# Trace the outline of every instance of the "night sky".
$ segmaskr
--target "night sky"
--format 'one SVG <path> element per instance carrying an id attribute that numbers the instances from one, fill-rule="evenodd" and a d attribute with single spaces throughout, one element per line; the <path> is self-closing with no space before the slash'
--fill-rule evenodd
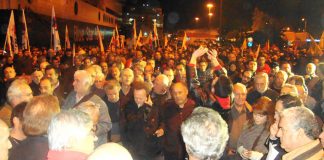
<path id="1" fill-rule="evenodd" d="M 307 31 L 316 36 L 320 36 L 324 28 L 324 0 L 223 0 L 223 24 L 222 31 L 227 32 L 234 30 L 250 30 L 253 23 L 253 14 L 256 7 L 265 14 L 267 18 L 264 20 L 270 28 L 278 29 L 285 27 L 289 27 L 293 30 L 296 31 L 304 29 L 305 23 L 300 19 L 304 18 L 306 19 Z M 212 2 L 216 6 L 212 10 L 214 15 L 211 20 L 210 25 L 217 28 L 219 25 L 219 4 L 220 0 L 127 0 L 128 4 L 132 4 L 148 2 L 153 6 L 161 6 L 164 13 L 164 23 L 165 31 L 175 31 L 180 29 L 195 28 L 204 28 L 208 27 L 208 10 L 206 6 L 206 2 Z M 199 23 L 195 22 L 194 17 L 199 17 L 200 19 Z"/>

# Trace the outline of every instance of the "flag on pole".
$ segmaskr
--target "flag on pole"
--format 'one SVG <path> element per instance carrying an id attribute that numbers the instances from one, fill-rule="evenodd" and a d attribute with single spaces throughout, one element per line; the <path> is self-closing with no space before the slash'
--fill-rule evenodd
<path id="1" fill-rule="evenodd" d="M 12 10 L 11 13 L 8 26 L 7 31 L 6 43 L 8 44 L 9 51 L 11 56 L 13 56 L 13 53 L 18 53 L 18 47 L 16 34 L 15 23 L 14 17 L 14 13 Z"/>
<path id="2" fill-rule="evenodd" d="M 115 30 L 113 30 L 112 35 L 112 37 L 109 44 L 109 48 L 115 45 L 115 40 L 116 42 L 115 37 Z"/>
<path id="3" fill-rule="evenodd" d="M 73 43 L 72 54 L 73 62 L 73 66 L 75 66 L 75 51 L 76 53 L 75 48 L 75 43 Z"/>
<path id="4" fill-rule="evenodd" d="M 320 47 L 323 51 L 324 49 L 324 30 L 321 36 L 320 43 Z"/>
<path id="5" fill-rule="evenodd" d="M 141 39 L 143 36 L 142 31 L 140 30 L 137 40 L 137 41 L 135 45 L 135 50 L 137 47 L 138 46 L 142 46 Z"/>
<path id="6" fill-rule="evenodd" d="M 166 47 L 168 43 L 168 38 L 166 34 L 164 37 L 164 47 Z"/>
<path id="7" fill-rule="evenodd" d="M 60 41 L 58 29 L 56 19 L 54 7 L 53 5 L 52 10 L 51 26 L 51 28 L 52 32 L 51 32 L 53 39 L 54 44 L 53 48 L 55 52 L 59 50 L 61 50 L 61 46 Z"/>
<path id="8" fill-rule="evenodd" d="M 187 48 L 186 44 L 187 40 L 187 36 L 185 31 L 182 44 L 182 49 L 186 50 Z"/>
<path id="9" fill-rule="evenodd" d="M 97 27 L 98 40 L 99 42 L 100 52 L 104 52 L 104 48 L 102 40 L 101 33 L 98 26 Z"/>
<path id="10" fill-rule="evenodd" d="M 65 33 L 65 49 L 69 49 L 72 47 L 70 45 L 69 34 L 67 25 L 66 24 Z"/>
<path id="11" fill-rule="evenodd" d="M 148 43 L 151 49 L 152 47 L 153 49 L 153 37 L 152 32 L 150 32 L 148 38 Z"/>
<path id="12" fill-rule="evenodd" d="M 155 45 L 156 48 L 158 45 L 158 37 L 157 26 L 156 21 L 154 21 L 153 26 L 153 37 Z"/>
<path id="13" fill-rule="evenodd" d="M 24 26 L 22 28 L 22 49 L 25 49 L 29 51 L 30 52 L 29 38 L 28 33 L 27 24 L 25 14 L 24 9 L 22 9 L 22 22 Z"/>
<path id="14" fill-rule="evenodd" d="M 246 38 L 245 38 L 242 44 L 241 49 L 242 50 L 248 49 L 247 48 L 247 42 Z"/>
<path id="15" fill-rule="evenodd" d="M 134 47 L 136 44 L 137 38 L 136 25 L 136 19 L 134 19 L 133 26 L 133 41 Z"/>
<path id="16" fill-rule="evenodd" d="M 124 46 L 125 40 L 125 36 L 124 35 L 120 35 L 120 40 L 121 40 L 120 44 L 121 48 L 122 48 L 126 47 Z"/>
<path id="17" fill-rule="evenodd" d="M 308 52 L 312 54 L 313 55 L 322 55 L 323 53 L 320 47 L 315 41 L 313 37 L 309 34 L 310 40 L 311 38 L 310 46 L 308 50 Z"/>
<path id="18" fill-rule="evenodd" d="M 263 49 L 269 51 L 270 49 L 270 40 L 267 40 Z"/>
<path id="19" fill-rule="evenodd" d="M 115 36 L 116 46 L 119 47 L 120 47 L 120 40 L 119 33 L 117 25 L 116 24 L 115 29 L 116 35 Z"/>

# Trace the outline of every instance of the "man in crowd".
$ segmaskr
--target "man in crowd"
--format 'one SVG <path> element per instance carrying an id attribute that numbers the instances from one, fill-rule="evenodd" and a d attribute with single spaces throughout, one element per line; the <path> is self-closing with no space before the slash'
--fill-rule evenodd
<path id="1" fill-rule="evenodd" d="M 88 155 L 94 150 L 94 145 L 95 135 L 93 131 L 93 124 L 92 120 L 88 114 L 83 112 L 79 110 L 71 110 L 63 111 L 52 118 L 48 131 L 49 149 L 47 156 L 47 160 L 59 160 L 57 159 L 64 160 L 85 160 Z"/>
<path id="2" fill-rule="evenodd" d="M 221 158 L 225 149 L 227 143 L 228 137 L 229 139 L 227 124 L 217 112 L 211 109 L 202 107 L 197 107 L 192 113 L 190 117 L 182 123 L 181 128 L 181 132 L 183 140 L 186 145 L 186 149 L 189 155 L 189 160 L 201 160 L 210 159 L 217 160 Z"/>
<path id="3" fill-rule="evenodd" d="M 74 91 L 71 92 L 66 99 L 65 103 L 63 104 L 62 109 L 70 109 L 75 107 L 82 103 L 87 101 L 91 101 L 99 105 L 100 114 L 99 118 L 99 122 L 96 127 L 96 134 L 98 138 L 98 141 L 96 141 L 96 146 L 98 146 L 102 144 L 107 142 L 107 138 L 108 132 L 111 128 L 111 121 L 106 104 L 102 101 L 102 99 L 93 93 L 91 91 L 91 86 L 93 85 L 93 81 L 91 76 L 87 71 L 83 70 L 79 70 L 75 72 L 74 77 L 73 88 L 74 86 Z"/>
<path id="4" fill-rule="evenodd" d="M 293 107 L 282 111 L 280 115 L 279 130 L 276 137 L 279 137 L 281 142 L 281 147 L 287 151 L 287 154 L 283 155 L 283 159 L 322 159 L 324 154 L 322 146 L 318 138 L 320 132 L 319 130 L 319 126 L 314 115 L 311 110 L 304 107 Z"/>
<path id="5" fill-rule="evenodd" d="M 255 103 L 260 97 L 265 96 L 269 98 L 273 101 L 275 101 L 279 94 L 277 93 L 273 90 L 268 87 L 269 83 L 268 75 L 266 73 L 262 72 L 258 73 L 257 73 L 254 79 L 254 90 L 251 91 L 247 96 L 247 100 L 251 105 Z"/>
<path id="6" fill-rule="evenodd" d="M 188 89 L 185 83 L 178 82 L 172 85 L 171 90 L 171 94 L 173 98 L 172 100 L 168 101 L 165 105 L 164 119 L 165 127 L 164 148 L 164 152 L 165 160 L 183 160 L 185 157 L 185 145 L 181 139 L 180 128 L 182 122 L 188 118 L 192 112 L 195 106 L 195 102 L 188 98 Z"/>
<path id="7" fill-rule="evenodd" d="M 314 89 L 315 85 L 319 80 L 319 78 L 316 73 L 316 65 L 313 63 L 308 63 L 306 67 L 305 83 L 306 83 L 309 93 L 310 94 L 312 93 L 310 92 Z"/>
<path id="8" fill-rule="evenodd" d="M 1 157 L 0 155 L 0 160 L 8 160 L 8 151 L 11 147 L 12 146 L 8 138 L 9 138 L 10 132 L 9 134 L 9 129 L 6 123 L 0 119 L 0 153 Z"/>
<path id="9" fill-rule="evenodd" d="M 286 72 L 282 70 L 280 70 L 275 74 L 274 78 L 273 83 L 272 83 L 270 88 L 277 92 L 279 94 L 283 85 L 285 84 L 288 78 L 288 76 Z"/>
<path id="10" fill-rule="evenodd" d="M 35 70 L 31 76 L 32 80 L 33 81 L 29 84 L 33 92 L 33 95 L 36 96 L 40 94 L 40 89 L 39 85 L 40 81 L 43 77 L 43 72 L 42 72 L 38 70 L 36 70 L 36 72 Z"/>

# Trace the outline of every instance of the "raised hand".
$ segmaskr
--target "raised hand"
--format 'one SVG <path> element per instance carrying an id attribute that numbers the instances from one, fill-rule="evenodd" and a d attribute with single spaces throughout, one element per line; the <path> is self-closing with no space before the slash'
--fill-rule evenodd
<path id="1" fill-rule="evenodd" d="M 208 48 L 203 48 L 205 47 L 200 46 L 198 49 L 193 52 L 190 62 L 190 64 L 192 64 L 196 65 L 197 61 L 197 58 L 203 55 L 208 52 Z"/>
<path id="2" fill-rule="evenodd" d="M 208 58 L 211 62 L 212 66 L 218 66 L 219 64 L 218 59 L 217 61 L 218 52 L 214 49 L 210 50 L 209 50 L 207 54 L 208 56 Z"/>

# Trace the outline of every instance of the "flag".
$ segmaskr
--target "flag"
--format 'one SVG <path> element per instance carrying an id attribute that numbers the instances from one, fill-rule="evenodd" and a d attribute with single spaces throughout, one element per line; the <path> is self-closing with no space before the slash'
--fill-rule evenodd
<path id="1" fill-rule="evenodd" d="M 112 37 L 109 44 L 109 48 L 115 45 L 115 30 L 113 30 L 112 35 Z"/>
<path id="2" fill-rule="evenodd" d="M 153 37 L 152 32 L 150 32 L 148 38 L 148 43 L 151 49 L 153 46 Z"/>
<path id="3" fill-rule="evenodd" d="M 136 44 L 137 38 L 136 25 L 136 19 L 134 19 L 133 26 L 133 44 L 137 45 Z"/>
<path id="4" fill-rule="evenodd" d="M 187 48 L 186 44 L 187 40 L 187 36 L 185 31 L 182 44 L 182 47 L 185 51 Z"/>
<path id="5" fill-rule="evenodd" d="M 75 66 L 75 43 L 73 43 L 72 53 L 73 61 L 73 66 Z"/>
<path id="6" fill-rule="evenodd" d="M 22 9 L 22 22 L 24 26 L 22 28 L 22 49 L 25 49 L 29 51 L 30 52 L 29 38 L 28 35 L 27 23 L 26 21 L 24 9 Z"/>
<path id="7" fill-rule="evenodd" d="M 135 45 L 135 50 L 137 47 L 138 46 L 142 46 L 141 39 L 143 36 L 142 31 L 140 30 L 137 40 L 137 41 Z"/>
<path id="8" fill-rule="evenodd" d="M 154 21 L 153 28 L 153 38 L 155 43 L 155 47 L 159 46 L 158 45 L 158 40 L 159 42 L 158 35 L 157 26 L 156 21 Z"/>
<path id="9" fill-rule="evenodd" d="M 310 53 L 313 55 L 322 55 L 323 53 L 320 47 L 315 41 L 313 37 L 309 34 L 309 36 L 311 40 L 310 45 L 308 51 Z"/>
<path id="10" fill-rule="evenodd" d="M 13 53 L 18 53 L 18 47 L 16 34 L 15 23 L 14 17 L 14 13 L 12 10 L 11 13 L 8 26 L 7 31 L 6 44 L 8 44 L 9 52 L 12 57 L 13 55 Z"/>
<path id="11" fill-rule="evenodd" d="M 321 36 L 320 43 L 320 47 L 323 51 L 324 49 L 324 30 Z"/>
<path id="12" fill-rule="evenodd" d="M 100 52 L 104 52 L 104 48 L 102 40 L 101 33 L 98 26 L 97 27 L 98 40 L 99 42 Z"/>
<path id="13" fill-rule="evenodd" d="M 165 35 L 164 40 L 164 47 L 166 47 L 168 43 L 168 40 L 167 35 Z"/>
<path id="14" fill-rule="evenodd" d="M 248 49 L 247 48 L 247 42 L 246 38 L 245 38 L 242 44 L 241 49 L 242 50 Z"/>
<path id="15" fill-rule="evenodd" d="M 70 43 L 68 29 L 67 25 L 66 24 L 65 33 L 65 49 L 70 49 L 71 48 Z"/>
<path id="16" fill-rule="evenodd" d="M 58 29 L 56 19 L 54 7 L 53 5 L 52 10 L 51 26 L 51 32 L 52 30 L 51 35 L 52 33 L 51 37 L 53 37 L 53 40 L 54 44 L 53 48 L 55 52 L 59 50 L 61 50 L 61 46 L 60 41 Z M 51 45 L 52 47 L 52 44 Z"/>
<path id="17" fill-rule="evenodd" d="M 120 35 L 120 41 L 121 39 L 120 46 L 122 48 L 126 47 L 124 46 L 125 40 L 125 36 L 124 35 Z"/>
<path id="18" fill-rule="evenodd" d="M 114 44 L 118 47 L 120 47 L 120 40 L 119 33 L 117 25 L 115 27 L 115 31 L 116 33 L 115 38 L 116 44 Z"/>
<path id="19" fill-rule="evenodd" d="M 265 50 L 269 51 L 270 49 L 270 40 L 267 40 L 263 49 L 264 50 Z"/>

